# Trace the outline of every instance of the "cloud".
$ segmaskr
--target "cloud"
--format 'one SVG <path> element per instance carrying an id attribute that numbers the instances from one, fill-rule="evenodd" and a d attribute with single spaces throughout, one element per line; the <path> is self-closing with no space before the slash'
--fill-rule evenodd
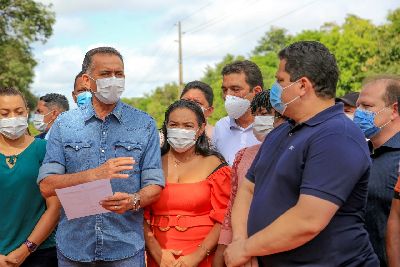
<path id="1" fill-rule="evenodd" d="M 157 0 L 145 1 L 129 0 L 122 1 L 104 0 L 101 1 L 97 0 L 87 0 L 83 1 L 77 0 L 72 0 L 68 1 L 62 0 L 36 0 L 36 1 L 47 5 L 51 4 L 55 12 L 60 15 L 75 15 L 80 13 L 84 13 L 88 14 L 96 12 L 121 10 L 128 11 L 138 12 L 160 10 L 170 7 L 184 5 L 186 1 L 174 0 Z M 186 5 L 190 5 L 194 3 L 192 2 L 190 3 L 186 3 Z M 200 1 L 193 1 L 196 2 L 202 2 Z"/>
<path id="2" fill-rule="evenodd" d="M 127 89 L 123 96 L 140 96 L 166 83 L 178 80 L 178 62 L 177 27 L 173 24 L 182 19 L 183 41 L 184 80 L 188 81 L 201 78 L 206 66 L 213 65 L 219 61 L 228 53 L 236 55 L 248 55 L 266 31 L 272 26 L 284 27 L 293 35 L 305 29 L 317 29 L 326 22 L 342 23 L 348 13 L 372 20 L 376 24 L 384 23 L 388 10 L 397 8 L 396 1 L 384 0 L 372 0 L 367 3 L 362 0 L 347 1 L 343 0 L 334 1 L 310 0 L 306 1 L 282 0 L 278 1 L 266 0 L 233 0 L 228 2 L 221 0 L 208 1 L 196 0 L 191 1 L 175 0 L 126 1 L 96 0 L 77 1 L 53 0 L 39 0 L 47 4 L 52 3 L 57 16 L 54 34 L 47 44 L 35 48 L 34 53 L 39 62 L 35 70 L 36 76 L 32 87 L 37 94 L 54 90 L 70 96 L 74 77 L 79 72 L 84 53 L 89 49 L 101 44 L 112 45 L 119 49 L 125 58 L 126 83 Z"/>

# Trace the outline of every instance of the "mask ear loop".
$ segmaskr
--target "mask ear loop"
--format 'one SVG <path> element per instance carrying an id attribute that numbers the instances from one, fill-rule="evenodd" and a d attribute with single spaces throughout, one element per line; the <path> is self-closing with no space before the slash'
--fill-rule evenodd
<path id="1" fill-rule="evenodd" d="M 381 126 L 377 127 L 380 129 L 382 129 L 386 126 L 392 121 L 390 119 L 389 121 L 385 123 Z M 386 109 L 388 108 L 386 107 L 383 108 L 379 111 L 375 113 L 375 115 L 374 120 L 375 118 L 375 117 L 381 113 Z"/>

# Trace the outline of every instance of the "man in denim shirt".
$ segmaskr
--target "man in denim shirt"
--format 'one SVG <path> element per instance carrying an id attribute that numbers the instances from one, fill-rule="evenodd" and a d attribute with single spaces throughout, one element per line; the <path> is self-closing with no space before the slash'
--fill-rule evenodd
<path id="1" fill-rule="evenodd" d="M 67 187 L 100 179 L 111 178 L 114 195 L 100 203 L 112 212 L 70 220 L 67 219 L 63 210 L 57 232 L 57 242 L 59 266 L 144 266 L 143 214 L 139 208 L 150 204 L 157 199 L 164 185 L 164 181 L 161 164 L 158 133 L 153 119 L 145 113 L 122 103 L 119 98 L 124 89 L 124 67 L 122 57 L 118 51 L 109 47 L 98 47 L 87 52 L 82 66 L 84 73 L 82 77 L 86 87 L 92 91 L 92 102 L 81 107 L 61 114 L 54 124 L 48 143 L 44 163 L 40 170 L 38 180 L 42 194 L 46 196 L 55 195 L 55 189 Z"/>

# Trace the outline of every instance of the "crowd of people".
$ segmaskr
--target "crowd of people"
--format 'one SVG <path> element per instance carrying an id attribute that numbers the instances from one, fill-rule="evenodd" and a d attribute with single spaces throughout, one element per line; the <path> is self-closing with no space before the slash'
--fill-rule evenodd
<path id="1" fill-rule="evenodd" d="M 280 50 L 274 84 L 266 86 L 259 66 L 247 60 L 233 62 L 223 67 L 221 92 L 227 114 L 213 126 L 208 122 L 214 111 L 214 90 L 201 80 L 186 83 L 179 98 L 167 108 L 161 129 L 157 129 L 154 119 L 144 112 L 122 102 L 120 98 L 126 87 L 123 56 L 113 47 L 98 47 L 86 52 L 81 69 L 73 82 L 72 97 L 78 107 L 71 109 L 65 96 L 57 93 L 50 93 L 40 97 L 31 119 L 32 125 L 41 133 L 33 138 L 28 128 L 30 110 L 22 93 L 14 88 L 0 88 L 0 250 L 0 267 L 11 267 L 160 266 L 186 267 L 281 266 L 355 267 L 400 266 L 400 77 L 392 74 L 367 77 L 359 90 L 336 98 L 339 71 L 335 57 L 322 43 L 302 40 Z M 107 212 L 68 220 L 55 190 L 109 178 L 113 194 L 98 202 Z"/>

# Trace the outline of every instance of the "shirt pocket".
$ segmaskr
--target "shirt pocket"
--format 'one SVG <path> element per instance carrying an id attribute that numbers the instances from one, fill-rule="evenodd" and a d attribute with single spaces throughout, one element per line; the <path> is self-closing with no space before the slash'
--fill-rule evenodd
<path id="1" fill-rule="evenodd" d="M 132 171 L 126 172 L 122 172 L 125 173 L 131 174 L 134 173 L 138 173 L 140 170 L 140 163 L 142 156 L 142 148 L 141 144 L 133 142 L 131 142 L 117 141 L 114 146 L 115 152 L 115 157 L 132 157 L 135 161 L 134 168 Z"/>
<path id="2" fill-rule="evenodd" d="M 92 144 L 89 142 L 66 142 L 64 145 L 66 164 L 66 165 L 69 170 L 68 172 L 77 172 L 89 169 L 89 161 L 91 153 Z"/>

